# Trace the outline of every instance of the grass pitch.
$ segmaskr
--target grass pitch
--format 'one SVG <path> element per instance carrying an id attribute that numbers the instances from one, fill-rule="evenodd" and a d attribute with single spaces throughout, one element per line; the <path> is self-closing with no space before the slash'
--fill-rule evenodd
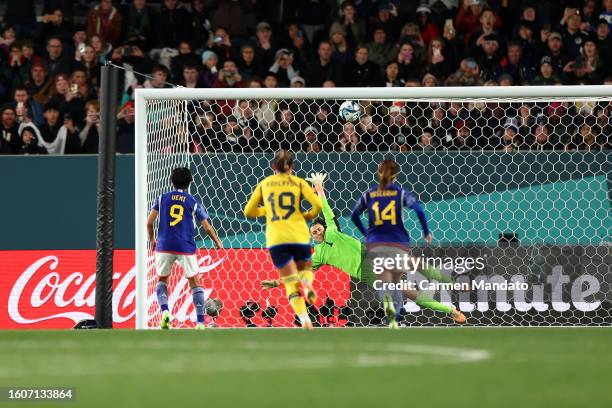
<path id="1" fill-rule="evenodd" d="M 612 329 L 606 328 L 502 328 L 498 329 L 440 328 L 391 331 L 382 329 L 320 329 L 309 332 L 293 329 L 184 331 L 38 331 L 0 332 L 0 386 L 75 387 L 75 401 L 64 404 L 53 403 L 48 406 L 87 407 L 306 407 L 311 408 L 342 407 L 498 407 L 611 407 Z M 42 405 L 11 402 L 6 406 L 38 406 Z"/>

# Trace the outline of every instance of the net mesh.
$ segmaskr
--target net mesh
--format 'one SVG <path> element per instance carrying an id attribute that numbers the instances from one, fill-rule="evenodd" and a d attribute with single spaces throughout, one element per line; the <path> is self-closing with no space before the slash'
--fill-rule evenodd
<path id="1" fill-rule="evenodd" d="M 273 153 L 281 147 L 296 152 L 296 174 L 304 178 L 315 170 L 329 174 L 324 188 L 343 233 L 363 239 L 348 217 L 357 199 L 376 182 L 376 169 L 381 159 L 394 158 L 400 166 L 399 183 L 417 194 L 426 211 L 434 237 L 433 245 L 425 246 L 416 216 L 405 214 L 405 225 L 414 241 L 413 255 L 437 258 L 483 258 L 484 268 L 439 264 L 443 274 L 454 282 L 526 282 L 527 290 L 428 290 L 426 295 L 464 311 L 473 325 L 611 325 L 612 319 L 610 228 L 612 107 L 610 99 L 595 98 L 579 99 L 559 98 L 555 100 L 534 99 L 412 100 L 360 100 L 359 120 L 351 122 L 344 120 L 339 109 L 344 100 L 146 100 L 148 205 L 170 188 L 170 173 L 175 166 L 188 165 L 195 176 L 190 191 L 208 211 L 225 247 L 216 251 L 200 229 L 197 239 L 202 284 L 209 299 L 207 324 L 223 327 L 266 326 L 294 326 L 296 321 L 281 288 L 261 289 L 261 280 L 279 278 L 266 251 L 263 221 L 244 218 L 242 210 L 256 183 L 269 174 Z M 353 278 L 334 267 L 324 266 L 314 274 L 320 302 L 309 310 L 315 325 L 375 326 L 385 324 L 379 295 L 369 282 Z M 191 327 L 195 316 L 187 283 L 177 266 L 169 281 L 169 300 L 175 327 Z M 407 297 L 400 320 L 407 325 L 445 325 L 454 323 L 448 315 L 419 307 Z M 149 327 L 158 327 L 160 315 L 155 297 L 156 277 L 150 252 L 147 273 Z M 419 281 L 425 278 L 417 273 L 409 278 Z"/>

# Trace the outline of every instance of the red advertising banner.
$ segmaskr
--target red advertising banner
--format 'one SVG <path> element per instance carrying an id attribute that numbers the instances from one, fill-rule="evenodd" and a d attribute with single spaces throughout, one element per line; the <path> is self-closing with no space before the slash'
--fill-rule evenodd
<path id="1" fill-rule="evenodd" d="M 73 327 L 76 322 L 94 317 L 95 311 L 95 250 L 36 250 L 32 251 L 0 251 L 0 329 L 61 329 Z M 258 303 L 262 310 L 269 306 L 277 307 L 277 315 L 272 321 L 273 326 L 293 326 L 294 317 L 281 288 L 267 290 L 261 289 L 261 280 L 278 278 L 278 274 L 272 265 L 265 249 L 229 249 L 198 252 L 202 285 L 209 297 L 221 300 L 223 308 L 215 323 L 220 327 L 244 327 L 246 324 L 239 309 L 249 301 Z M 115 250 L 113 288 L 113 314 L 114 328 L 134 328 L 136 304 L 134 250 Z M 188 282 L 178 273 L 172 280 L 169 290 L 169 303 L 177 326 L 191 326 L 195 318 Z M 315 286 L 319 294 L 319 304 L 328 296 L 339 305 L 344 305 L 350 296 L 348 276 L 330 267 L 317 272 Z M 158 310 L 154 292 L 149 289 L 148 307 L 151 323 L 157 321 Z M 263 326 L 269 323 L 262 318 L 260 309 L 251 320 L 254 325 Z M 149 288 L 155 281 L 155 276 L 149 276 Z"/>

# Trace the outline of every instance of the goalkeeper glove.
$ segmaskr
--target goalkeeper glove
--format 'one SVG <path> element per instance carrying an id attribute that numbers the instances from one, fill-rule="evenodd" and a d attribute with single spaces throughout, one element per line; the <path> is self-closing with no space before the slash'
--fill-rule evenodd
<path id="1" fill-rule="evenodd" d="M 311 173 L 311 176 L 305 180 L 308 181 L 312 183 L 314 188 L 317 189 L 322 189 L 323 187 L 323 183 L 325 179 L 328 176 L 324 173 L 320 173 L 316 172 L 318 173 Z"/>

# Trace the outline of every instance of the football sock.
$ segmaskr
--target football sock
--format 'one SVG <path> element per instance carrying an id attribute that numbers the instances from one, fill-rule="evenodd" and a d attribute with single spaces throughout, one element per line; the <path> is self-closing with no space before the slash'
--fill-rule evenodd
<path id="1" fill-rule="evenodd" d="M 192 297 L 194 306 L 196 311 L 197 319 L 197 323 L 204 323 L 204 319 L 205 301 L 204 291 L 202 287 L 193 287 L 192 290 Z"/>
<path id="2" fill-rule="evenodd" d="M 164 311 L 168 311 L 168 290 L 167 285 L 166 283 L 162 281 L 158 281 L 156 288 L 156 292 L 158 303 L 160 307 L 162 312 Z"/>
<path id="3" fill-rule="evenodd" d="M 444 283 L 450 283 L 453 281 L 452 280 L 442 273 L 439 269 L 431 267 L 426 267 L 421 270 L 422 274 L 430 280 L 433 280 Z"/>
<path id="4" fill-rule="evenodd" d="M 303 324 L 305 319 L 308 319 L 308 315 L 304 298 L 300 294 L 298 282 L 298 274 L 294 274 L 289 276 L 283 277 L 281 279 L 285 287 L 287 297 L 291 306 L 298 317 Z"/>
<path id="5" fill-rule="evenodd" d="M 312 270 L 308 269 L 307 270 L 303 270 L 298 272 L 298 276 L 300 280 L 307 282 L 308 284 L 312 284 L 312 283 L 314 279 L 314 274 Z"/>
<path id="6" fill-rule="evenodd" d="M 392 291 L 392 297 L 396 313 L 396 321 L 400 322 L 401 318 L 401 311 L 403 307 L 404 303 L 403 294 L 400 290 L 396 290 Z"/>
<path id="7" fill-rule="evenodd" d="M 443 304 L 433 299 L 429 296 L 421 293 L 419 293 L 416 298 L 415 303 L 421 307 L 430 309 L 446 313 L 451 313 L 452 307 Z"/>

